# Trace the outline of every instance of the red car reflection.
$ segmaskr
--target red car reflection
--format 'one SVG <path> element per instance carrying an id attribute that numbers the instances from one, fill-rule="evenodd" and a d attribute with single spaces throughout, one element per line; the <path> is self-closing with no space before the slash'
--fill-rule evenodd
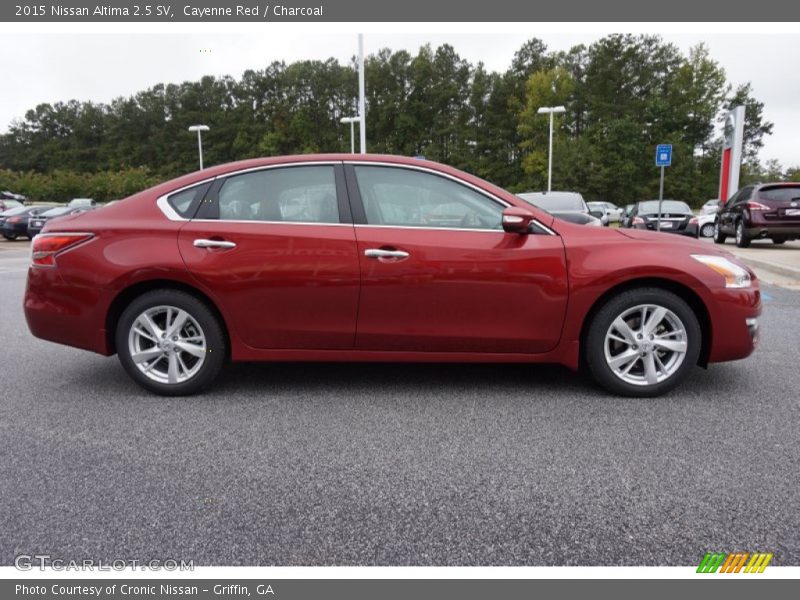
<path id="1" fill-rule="evenodd" d="M 53 221 L 34 241 L 24 304 L 28 326 L 36 337 L 109 355 L 116 353 L 128 374 L 146 389 L 165 395 L 192 394 L 210 385 L 226 361 L 362 361 L 555 362 L 576 369 L 584 366 L 602 386 L 619 395 L 656 396 L 676 386 L 696 365 L 745 357 L 755 349 L 761 307 L 758 281 L 735 257 L 698 242 L 644 231 L 589 228 L 561 221 L 483 180 L 441 164 L 402 157 L 348 154 L 299 156 L 251 160 L 214 167 L 164 183 L 100 210 Z"/>

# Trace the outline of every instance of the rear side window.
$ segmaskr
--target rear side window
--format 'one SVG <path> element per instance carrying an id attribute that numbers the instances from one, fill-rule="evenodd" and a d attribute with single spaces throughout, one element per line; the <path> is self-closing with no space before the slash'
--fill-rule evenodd
<path id="1" fill-rule="evenodd" d="M 326 166 L 305 166 L 274 168 L 234 175 L 226 179 L 219 191 L 216 217 L 221 220 L 283 222 L 332 224 L 340 223 L 334 167 Z"/>
<path id="2" fill-rule="evenodd" d="M 800 186 L 777 186 L 775 187 L 760 188 L 758 195 L 762 199 L 773 201 L 786 202 L 794 200 L 800 200 Z"/>

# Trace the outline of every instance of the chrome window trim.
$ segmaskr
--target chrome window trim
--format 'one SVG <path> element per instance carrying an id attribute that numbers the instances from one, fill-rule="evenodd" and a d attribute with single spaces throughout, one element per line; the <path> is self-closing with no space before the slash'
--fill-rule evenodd
<path id="1" fill-rule="evenodd" d="M 256 171 L 287 167 L 314 166 L 334 166 L 342 164 L 357 166 L 361 165 L 389 167 L 421 171 L 446 178 L 471 189 L 506 208 L 514 205 L 473 184 L 446 173 L 420 165 L 413 165 L 380 161 L 372 161 L 332 160 L 330 161 L 304 161 L 289 163 L 283 163 L 250 167 L 218 175 L 186 185 L 171 191 L 157 198 L 156 204 L 163 214 L 171 221 L 190 221 L 212 223 L 257 223 L 275 225 L 304 225 L 358 227 L 370 227 L 421 230 L 455 231 L 505 233 L 503 229 L 478 229 L 412 226 L 378 225 L 343 223 L 330 223 L 283 221 L 209 219 L 190 219 L 180 216 L 168 202 L 169 197 L 193 187 L 215 181 L 219 179 Z M 543 224 L 537 218 L 531 223 L 549 235 L 558 235 L 555 231 Z"/>
<path id="2" fill-rule="evenodd" d="M 466 228 L 433 227 L 417 226 L 385 225 L 356 224 L 354 226 L 358 228 L 400 229 L 407 230 L 423 230 L 446 231 L 474 232 L 507 233 L 502 229 Z"/>
<path id="3" fill-rule="evenodd" d="M 353 223 L 338 223 L 316 222 L 290 221 L 284 221 L 252 220 L 213 219 L 192 219 L 192 222 L 209 223 L 234 223 L 243 224 L 252 223 L 276 225 L 310 225 L 323 226 L 346 227 L 352 227 Z"/>

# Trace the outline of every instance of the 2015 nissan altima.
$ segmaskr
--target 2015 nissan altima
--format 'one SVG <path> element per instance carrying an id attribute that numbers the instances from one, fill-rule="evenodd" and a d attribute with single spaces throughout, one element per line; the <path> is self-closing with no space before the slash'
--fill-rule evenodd
<path id="1" fill-rule="evenodd" d="M 576 370 L 584 366 L 603 387 L 622 396 L 657 396 L 676 386 L 695 366 L 747 357 L 757 344 L 760 289 L 753 273 L 728 253 L 696 241 L 646 231 L 590 228 L 558 220 L 486 181 L 441 164 L 402 157 L 347 154 L 256 159 L 214 167 L 164 183 L 100 210 L 51 221 L 34 241 L 24 304 L 29 329 L 37 337 L 107 355 L 117 354 L 127 374 L 146 389 L 165 395 L 193 394 L 211 384 L 226 361 L 410 361 L 560 363 Z"/>

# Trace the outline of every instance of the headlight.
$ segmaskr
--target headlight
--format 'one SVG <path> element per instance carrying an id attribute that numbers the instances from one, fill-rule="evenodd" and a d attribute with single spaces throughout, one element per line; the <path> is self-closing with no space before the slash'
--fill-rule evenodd
<path id="1" fill-rule="evenodd" d="M 692 258 L 714 270 L 725 278 L 725 283 L 727 288 L 745 288 L 751 286 L 751 278 L 750 274 L 746 269 L 722 256 L 714 255 L 694 255 L 693 253 Z"/>

